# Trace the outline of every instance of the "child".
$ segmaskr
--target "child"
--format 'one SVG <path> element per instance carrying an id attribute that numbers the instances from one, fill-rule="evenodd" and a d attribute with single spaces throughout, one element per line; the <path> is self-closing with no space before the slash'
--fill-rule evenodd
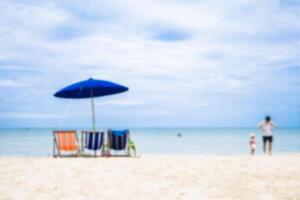
<path id="1" fill-rule="evenodd" d="M 255 133 L 251 133 L 250 136 L 249 146 L 250 148 L 250 155 L 254 155 L 255 154 L 256 144 L 256 140 Z"/>

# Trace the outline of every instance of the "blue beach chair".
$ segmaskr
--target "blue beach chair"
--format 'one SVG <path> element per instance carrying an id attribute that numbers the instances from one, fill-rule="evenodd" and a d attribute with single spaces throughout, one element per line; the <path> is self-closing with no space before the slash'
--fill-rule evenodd
<path id="1" fill-rule="evenodd" d="M 83 157 L 84 155 L 84 150 L 86 149 L 90 151 L 94 151 L 94 155 L 96 158 L 97 154 L 97 151 L 101 151 L 100 157 L 104 155 L 104 132 L 83 131 L 82 130 L 81 144 L 82 152 Z"/>
<path id="2" fill-rule="evenodd" d="M 112 130 L 110 129 L 107 131 L 108 135 L 108 145 L 107 143 L 108 148 L 108 152 L 110 156 L 122 156 L 129 157 L 131 156 L 130 151 L 130 147 L 129 143 L 130 139 L 130 134 L 129 130 Z M 112 154 L 111 150 L 113 150 L 115 154 Z"/>

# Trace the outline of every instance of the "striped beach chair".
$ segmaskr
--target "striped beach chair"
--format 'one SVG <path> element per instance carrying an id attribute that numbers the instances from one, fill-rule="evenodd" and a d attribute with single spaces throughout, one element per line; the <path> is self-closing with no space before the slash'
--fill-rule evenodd
<path id="1" fill-rule="evenodd" d="M 53 149 L 53 157 L 57 157 L 57 156 L 61 157 L 68 156 L 79 156 L 80 154 L 80 149 L 78 144 L 78 140 L 77 133 L 75 130 L 70 131 L 66 131 L 56 130 L 57 131 L 53 131 L 54 140 Z"/>
<path id="2" fill-rule="evenodd" d="M 110 129 L 106 132 L 108 132 L 108 152 L 110 156 L 131 156 L 130 151 L 129 140 L 130 142 L 130 134 L 129 130 L 112 130 Z M 113 150 L 115 154 L 112 154 L 111 150 Z"/>
<path id="3" fill-rule="evenodd" d="M 84 154 L 84 150 L 87 149 L 87 150 L 94 151 L 94 155 L 96 158 L 97 154 L 97 151 L 101 151 L 101 152 L 100 156 L 104 155 L 104 132 L 85 131 L 82 131 L 81 140 L 82 154 Z"/>

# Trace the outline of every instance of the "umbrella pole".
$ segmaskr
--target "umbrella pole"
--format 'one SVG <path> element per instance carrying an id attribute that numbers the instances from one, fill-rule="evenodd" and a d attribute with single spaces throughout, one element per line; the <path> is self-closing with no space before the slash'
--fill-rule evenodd
<path id="1" fill-rule="evenodd" d="M 91 91 L 91 105 L 92 109 L 91 107 L 92 111 L 92 117 L 93 127 L 93 131 L 94 133 L 96 128 L 95 125 L 95 115 L 94 100 L 92 90 Z"/>

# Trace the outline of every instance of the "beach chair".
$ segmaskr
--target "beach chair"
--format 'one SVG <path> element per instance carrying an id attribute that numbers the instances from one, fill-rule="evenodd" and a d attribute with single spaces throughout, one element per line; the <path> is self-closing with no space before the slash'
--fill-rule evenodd
<path id="1" fill-rule="evenodd" d="M 82 131 L 81 138 L 81 151 L 83 156 L 88 156 L 83 154 L 85 149 L 92 151 L 94 151 L 94 155 L 96 158 L 97 154 L 97 151 L 101 151 L 100 156 L 103 156 L 104 154 L 104 132 L 85 131 Z"/>
<path id="2" fill-rule="evenodd" d="M 55 130 L 57 131 L 53 131 L 54 140 L 53 149 L 53 157 L 62 157 L 79 156 L 80 154 L 80 149 L 78 144 L 78 140 L 77 133 L 75 130 L 69 131 L 65 131 Z"/>
<path id="3" fill-rule="evenodd" d="M 130 151 L 129 140 L 130 142 L 130 134 L 129 130 L 112 130 L 110 129 L 107 131 L 108 135 L 108 139 L 107 143 L 108 151 L 109 156 L 125 157 L 129 157 L 131 156 Z M 114 152 L 114 154 L 112 154 L 112 149 Z"/>

